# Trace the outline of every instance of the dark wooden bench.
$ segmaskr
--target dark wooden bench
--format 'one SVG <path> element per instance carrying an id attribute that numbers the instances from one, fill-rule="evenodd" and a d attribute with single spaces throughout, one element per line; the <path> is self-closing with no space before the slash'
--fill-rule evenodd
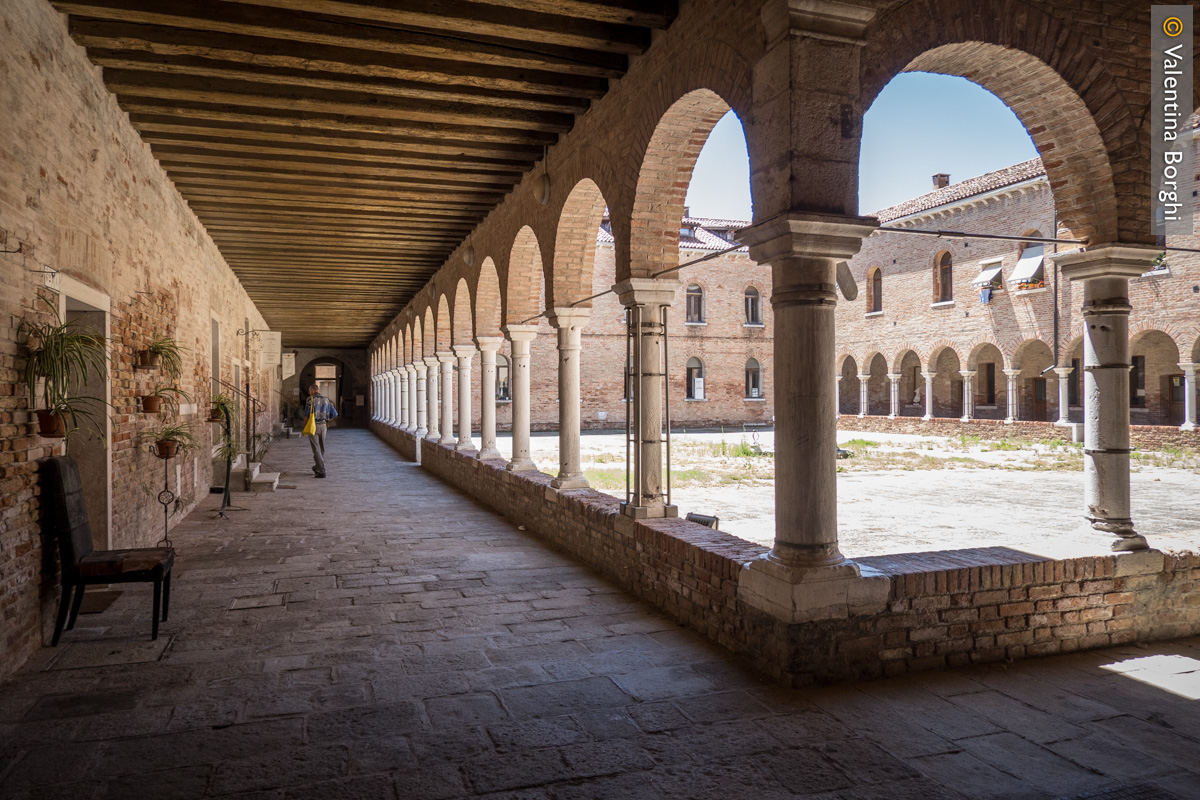
<path id="1" fill-rule="evenodd" d="M 62 576 L 62 593 L 52 643 L 56 647 L 64 629 L 70 630 L 74 627 L 87 585 L 141 582 L 153 582 L 152 639 L 158 639 L 159 619 L 167 620 L 170 595 L 171 573 L 175 553 L 173 548 L 144 548 L 104 551 L 94 550 L 78 468 L 73 459 L 67 456 L 49 458 L 42 466 L 42 509 L 44 530 L 58 541 Z"/>

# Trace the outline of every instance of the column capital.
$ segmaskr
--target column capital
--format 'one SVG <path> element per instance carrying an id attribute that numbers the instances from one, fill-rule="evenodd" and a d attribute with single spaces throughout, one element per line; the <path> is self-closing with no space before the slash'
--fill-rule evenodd
<path id="1" fill-rule="evenodd" d="M 553 327 L 560 329 L 570 327 L 583 328 L 589 320 L 592 309 L 588 307 L 554 307 L 548 315 L 548 320 Z"/>
<path id="2" fill-rule="evenodd" d="M 435 355 L 430 356 L 425 356 L 420 360 L 425 366 L 430 367 L 435 367 L 439 362 L 439 358 Z"/>
<path id="3" fill-rule="evenodd" d="M 403 368 L 410 376 L 416 372 L 416 365 L 411 362 L 406 364 L 405 364 Z"/>
<path id="4" fill-rule="evenodd" d="M 1003 369 L 1002 371 L 1005 376 L 1012 378 L 1018 377 L 1022 371 L 1021 369 Z M 1070 370 L 1068 367 L 1067 371 L 1069 374 Z M 1057 373 L 1058 369 L 1055 370 Z"/>
<path id="5" fill-rule="evenodd" d="M 969 378 L 974 376 L 977 374 L 977 370 L 960 370 L 959 373 L 963 378 Z"/>
<path id="6" fill-rule="evenodd" d="M 455 354 L 451 351 L 440 351 L 435 354 L 435 356 L 440 363 L 454 363 L 456 359 Z"/>
<path id="7" fill-rule="evenodd" d="M 509 340 L 514 342 L 521 341 L 531 341 L 536 338 L 538 330 L 538 326 L 534 325 L 516 324 L 503 326 L 502 329 Z"/>
<path id="8" fill-rule="evenodd" d="M 1073 367 L 1055 367 L 1053 370 L 1056 375 L 1061 379 L 1067 379 L 1073 371 Z"/>
<path id="9" fill-rule="evenodd" d="M 1063 276 L 1072 281 L 1100 278 L 1127 278 L 1138 277 L 1151 269 L 1153 263 L 1162 251 L 1156 247 L 1108 244 L 1046 256 L 1058 265 Z"/>
<path id="10" fill-rule="evenodd" d="M 1195 363 L 1179 362 L 1178 367 L 1183 370 L 1186 375 L 1194 378 L 1198 370 L 1200 370 L 1200 363 Z"/>
<path id="11" fill-rule="evenodd" d="M 682 284 L 681 280 L 677 277 L 670 278 L 632 278 L 612 286 L 612 291 L 617 294 L 623 306 L 630 307 L 641 305 L 650 306 L 667 306 L 673 303 L 677 290 Z"/>
<path id="12" fill-rule="evenodd" d="M 491 337 L 493 336 L 481 336 L 475 338 L 475 344 L 481 352 L 497 352 L 503 344 L 505 338 L 501 336 Z"/>
<path id="13" fill-rule="evenodd" d="M 427 366 L 423 361 L 421 362 L 414 362 L 412 368 L 419 379 L 425 377 Z"/>
<path id="14" fill-rule="evenodd" d="M 469 359 L 473 357 L 476 351 L 476 346 L 469 344 L 465 345 L 454 345 L 452 348 L 454 355 L 458 358 L 465 358 Z"/>
<path id="15" fill-rule="evenodd" d="M 937 372 L 935 371 L 923 371 L 920 373 L 923 379 L 930 380 L 936 378 Z"/>
<path id="16" fill-rule="evenodd" d="M 738 240 L 748 245 L 750 258 L 759 263 L 771 263 L 776 259 L 802 256 L 847 259 L 858 253 L 864 239 L 880 226 L 877 218 L 792 211 L 758 223 L 741 230 Z"/>
<path id="17" fill-rule="evenodd" d="M 887 377 L 891 382 L 896 383 L 900 381 L 903 376 L 901 374 L 889 373 L 888 372 Z"/>

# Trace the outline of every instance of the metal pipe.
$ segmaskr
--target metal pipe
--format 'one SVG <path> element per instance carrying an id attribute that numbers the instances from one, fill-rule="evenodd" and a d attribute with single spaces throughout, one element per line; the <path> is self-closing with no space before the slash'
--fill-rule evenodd
<path id="1" fill-rule="evenodd" d="M 666 472 L 666 505 L 671 505 L 671 427 L 669 385 L 670 379 L 670 368 L 668 344 L 668 306 L 663 306 L 661 319 L 663 348 L 663 371 L 664 386 L 663 390 L 665 415 L 665 427 L 666 433 L 665 438 L 666 452 L 665 456 Z"/>
<path id="2" fill-rule="evenodd" d="M 1037 243 L 1056 243 L 1060 242 L 1086 245 L 1088 240 L 1078 239 L 1063 239 L 1040 237 L 1002 235 L 998 234 L 969 233 L 960 231 L 893 228 L 880 226 L 871 234 L 882 232 L 934 236 L 942 238 L 988 239 Z"/>
<path id="3" fill-rule="evenodd" d="M 625 501 L 628 506 L 630 502 L 630 475 L 631 463 L 630 456 L 633 382 L 631 374 L 632 364 L 631 346 L 632 342 L 632 315 L 631 310 L 627 308 L 626 313 L 627 329 L 626 333 L 627 349 L 627 357 L 622 368 L 625 380 L 626 434 L 625 442 L 626 446 L 626 496 Z"/>

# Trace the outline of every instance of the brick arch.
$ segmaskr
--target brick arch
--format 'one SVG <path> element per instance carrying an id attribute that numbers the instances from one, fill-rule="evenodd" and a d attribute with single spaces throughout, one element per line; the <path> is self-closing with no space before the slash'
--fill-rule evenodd
<path id="1" fill-rule="evenodd" d="M 890 361 L 890 370 L 894 373 L 899 372 L 905 358 L 910 353 L 916 356 L 919 362 L 921 360 L 919 351 L 914 345 L 906 344 L 898 348 Z"/>
<path id="2" fill-rule="evenodd" d="M 1044 358 L 1048 355 L 1051 363 L 1053 362 L 1053 352 L 1051 344 L 1039 338 L 1031 338 L 1023 341 L 1013 350 L 1010 360 L 1011 369 L 1025 369 L 1030 361 L 1036 361 L 1039 355 Z"/>
<path id="3" fill-rule="evenodd" d="M 717 92 L 704 88 L 690 91 L 676 99 L 659 119 L 645 151 L 637 178 L 628 239 L 628 253 L 623 253 L 625 237 L 617 235 L 617 281 L 630 277 L 644 277 L 679 264 L 679 221 L 682 217 L 687 190 L 698 156 L 714 126 L 731 107 Z"/>
<path id="4" fill-rule="evenodd" d="M 1134 346 L 1148 335 L 1154 333 L 1160 333 L 1172 340 L 1179 354 L 1188 352 L 1185 346 L 1187 337 L 1177 326 L 1170 324 L 1155 324 L 1149 321 L 1140 321 L 1130 325 L 1129 330 L 1130 347 Z"/>
<path id="5" fill-rule="evenodd" d="M 855 375 L 857 375 L 857 361 L 852 353 L 843 353 L 837 357 L 837 372 L 840 374 L 844 373 L 847 362 L 853 363 L 855 370 Z"/>
<path id="6" fill-rule="evenodd" d="M 926 0 L 919 6 L 906 2 L 879 16 L 870 29 L 862 56 L 863 70 L 862 99 L 865 108 L 894 76 L 904 71 L 923 71 L 963 77 L 980 85 L 1004 101 L 1026 127 L 1044 161 L 1060 219 L 1078 235 L 1093 242 L 1152 242 L 1148 191 L 1148 143 L 1137 121 L 1143 114 L 1135 113 L 1117 85 L 1117 77 L 1079 33 L 1078 21 L 1054 16 L 1025 0 Z M 1149 51 L 1129 56 L 1139 64 L 1148 63 Z M 1101 132 L 1095 118 L 1103 118 L 1106 128 Z"/>
<path id="7" fill-rule="evenodd" d="M 1194 334 L 1192 347 L 1183 351 L 1184 352 L 1191 352 L 1191 363 L 1200 363 L 1200 330 L 1198 330 L 1196 334 Z"/>
<path id="8" fill-rule="evenodd" d="M 501 336 L 502 312 L 502 299 L 498 275 L 494 262 L 489 256 L 482 260 L 475 285 L 474 300 L 474 331 L 476 336 L 496 337 Z"/>
<path id="9" fill-rule="evenodd" d="M 425 304 L 425 308 L 422 315 L 423 321 L 423 326 L 422 349 L 421 353 L 422 357 L 430 357 L 436 355 L 437 335 L 436 319 L 433 306 L 429 304 Z"/>
<path id="10" fill-rule="evenodd" d="M 935 372 L 937 368 L 937 364 L 944 353 L 948 350 L 953 353 L 961 368 L 962 360 L 959 354 L 959 344 L 945 340 L 940 340 L 931 347 L 925 362 L 926 371 Z"/>
<path id="11" fill-rule="evenodd" d="M 543 312 L 542 299 L 544 268 L 541 250 L 536 234 L 530 226 L 522 226 L 514 239 L 504 280 L 503 301 L 504 320 L 506 324 L 536 324 L 526 321 Z"/>
<path id="12" fill-rule="evenodd" d="M 995 351 L 995 354 L 999 356 L 999 363 L 1001 368 L 1007 368 L 1008 362 L 1004 349 L 997 342 L 990 340 L 983 340 L 975 343 L 968 352 L 965 369 L 971 370 L 976 369 L 982 355 L 990 349 Z"/>
<path id="13" fill-rule="evenodd" d="M 439 292 L 437 303 L 436 330 L 436 352 L 442 353 L 449 352 L 453 341 L 453 329 L 449 303 L 445 292 Z"/>
<path id="14" fill-rule="evenodd" d="M 863 368 L 869 369 L 873 362 L 876 356 L 882 356 L 886 362 L 887 360 L 880 350 L 876 349 L 871 349 L 864 354 L 863 358 L 858 361 L 860 368 L 860 375 Z"/>
<path id="15" fill-rule="evenodd" d="M 460 278 L 456 285 L 452 313 L 452 345 L 470 345 L 472 341 L 472 329 L 471 300 L 469 286 L 465 278 Z"/>
<path id="16" fill-rule="evenodd" d="M 592 282 L 598 231 L 607 203 L 598 185 L 589 178 L 584 178 L 573 187 L 560 211 L 553 257 L 548 304 L 553 307 L 565 307 L 575 303 L 589 308 L 592 303 L 583 299 L 592 294 Z"/>
<path id="17" fill-rule="evenodd" d="M 413 326 L 413 338 L 412 347 L 410 355 L 410 363 L 414 363 L 423 356 L 423 350 L 421 317 L 418 315 L 414 315 Z"/>

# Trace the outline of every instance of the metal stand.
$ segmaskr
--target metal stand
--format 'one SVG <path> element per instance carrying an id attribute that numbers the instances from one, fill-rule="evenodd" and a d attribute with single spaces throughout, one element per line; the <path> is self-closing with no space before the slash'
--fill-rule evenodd
<path id="1" fill-rule="evenodd" d="M 165 456 L 159 455 L 157 449 L 151 444 L 150 451 L 164 462 L 164 488 L 157 496 L 158 502 L 164 507 L 164 538 L 157 544 L 160 546 L 173 547 L 169 537 L 169 525 L 170 507 L 175 501 L 177 496 L 169 487 L 169 462 L 175 456 Z"/>
<path id="2" fill-rule="evenodd" d="M 222 504 L 214 518 L 218 518 L 229 519 L 228 515 L 224 512 L 230 508 L 230 490 L 231 468 L 232 460 L 228 452 L 226 455 L 225 475 L 225 479 Z M 227 406 L 222 406 L 222 410 L 224 415 L 224 426 L 225 438 L 229 439 L 231 432 L 231 416 Z"/>

